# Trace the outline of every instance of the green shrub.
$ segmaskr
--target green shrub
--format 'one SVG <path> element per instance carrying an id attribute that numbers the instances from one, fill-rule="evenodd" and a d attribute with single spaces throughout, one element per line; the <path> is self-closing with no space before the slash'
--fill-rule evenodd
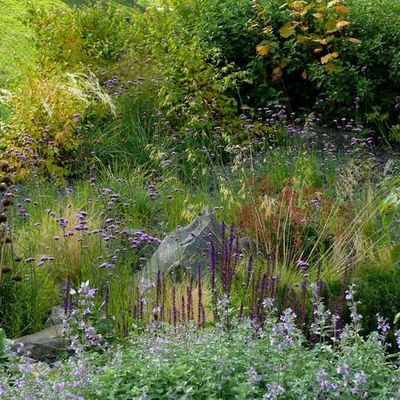
<path id="1" fill-rule="evenodd" d="M 286 3 L 282 0 L 262 0 L 255 2 L 257 15 L 249 27 L 260 34 L 260 42 L 257 48 L 258 56 L 252 61 L 254 78 L 253 99 L 256 105 L 267 104 L 274 100 L 288 101 L 296 108 L 316 108 L 326 117 L 341 115 L 355 116 L 366 123 L 366 118 L 361 113 L 371 113 L 370 121 L 375 123 L 372 112 L 385 116 L 384 121 L 389 124 L 396 120 L 395 104 L 400 85 L 398 59 L 399 50 L 400 2 L 359 0 L 355 1 L 338 1 L 304 2 L 294 1 Z"/>
<path id="2" fill-rule="evenodd" d="M 376 315 L 379 314 L 387 319 L 392 325 L 396 315 L 400 309 L 400 259 L 397 255 L 397 263 L 394 259 L 394 265 L 386 267 L 372 267 L 364 269 L 358 278 L 357 289 L 358 300 L 361 302 L 360 307 L 360 311 L 363 316 L 363 333 L 367 334 L 375 330 L 377 325 L 377 320 Z"/>
<path id="3" fill-rule="evenodd" d="M 30 13 L 29 23 L 35 34 L 36 43 L 39 53 L 39 61 L 43 69 L 47 69 L 49 64 L 56 63 L 69 73 L 89 65 L 95 72 L 101 67 L 109 67 L 122 56 L 127 50 L 132 30 L 130 14 L 127 10 L 111 4 L 97 2 L 90 6 L 67 8 L 54 8 L 50 11 L 39 7 L 33 7 Z"/>

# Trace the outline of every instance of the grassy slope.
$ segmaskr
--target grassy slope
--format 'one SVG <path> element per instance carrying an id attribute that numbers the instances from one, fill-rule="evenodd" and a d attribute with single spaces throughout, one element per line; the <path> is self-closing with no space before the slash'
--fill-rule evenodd
<path id="1" fill-rule="evenodd" d="M 35 54 L 35 50 L 31 45 L 29 29 L 25 26 L 23 21 L 27 14 L 31 2 L 26 0 L 0 0 L 0 88 L 7 87 L 21 77 L 21 64 L 31 63 Z M 70 5 L 80 5 L 90 2 L 86 0 L 34 0 L 35 6 L 40 4 L 51 7 L 53 5 L 64 7 Z M 134 0 L 112 0 L 112 2 L 125 6 L 133 6 Z"/>
<path id="2" fill-rule="evenodd" d="M 0 32 L 2 40 L 0 42 L 0 87 L 6 87 L 20 76 L 20 69 L 18 65 L 31 62 L 34 56 L 35 52 L 30 42 L 30 32 L 23 22 L 26 16 L 29 8 L 29 2 L 18 0 L 0 0 Z M 39 0 L 36 4 L 42 4 L 50 7 L 51 5 L 66 6 L 62 0 Z"/>

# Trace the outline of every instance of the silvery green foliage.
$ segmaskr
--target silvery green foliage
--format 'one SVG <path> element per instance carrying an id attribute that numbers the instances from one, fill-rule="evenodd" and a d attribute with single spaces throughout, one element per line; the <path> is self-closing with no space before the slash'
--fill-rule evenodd
<path id="1" fill-rule="evenodd" d="M 20 348 L 10 355 L 10 361 L 4 373 L 0 372 L 0 395 L 6 400 L 31 399 L 74 399 L 78 400 L 106 398 L 119 399 L 202 399 L 206 398 L 225 399 L 235 398 L 246 399 L 383 399 L 397 399 L 400 392 L 400 369 L 398 365 L 387 361 L 384 337 L 388 331 L 388 324 L 380 317 L 378 331 L 365 340 L 358 334 L 360 318 L 354 300 L 355 289 L 353 285 L 346 294 L 353 320 L 344 328 L 342 335 L 334 341 L 330 337 L 334 328 L 335 322 L 322 306 L 314 287 L 314 322 L 312 333 L 320 339 L 305 347 L 306 339 L 298 327 L 295 313 L 290 309 L 286 309 L 279 315 L 273 299 L 265 299 L 263 306 L 266 316 L 265 324 L 256 327 L 249 319 L 234 320 L 228 333 L 220 327 L 199 330 L 195 324 L 172 326 L 162 324 L 151 326 L 141 334 L 134 334 L 122 345 L 106 348 L 100 345 L 100 352 L 89 351 L 80 345 L 72 358 L 49 367 L 42 363 L 36 363 Z M 78 291 L 82 297 L 83 315 L 87 315 L 94 293 L 86 282 Z M 400 331 L 395 334 L 400 347 Z"/>

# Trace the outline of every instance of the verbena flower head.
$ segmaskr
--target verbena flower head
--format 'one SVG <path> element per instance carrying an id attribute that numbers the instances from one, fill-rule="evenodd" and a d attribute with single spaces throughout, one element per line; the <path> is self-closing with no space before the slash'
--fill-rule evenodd
<path id="1" fill-rule="evenodd" d="M 310 267 L 310 264 L 308 262 L 301 260 L 297 260 L 296 265 L 299 269 L 303 272 L 307 271 Z"/>

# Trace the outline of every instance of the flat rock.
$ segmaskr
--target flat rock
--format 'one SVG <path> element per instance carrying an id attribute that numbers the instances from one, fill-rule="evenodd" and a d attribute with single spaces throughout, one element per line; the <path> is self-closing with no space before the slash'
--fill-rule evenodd
<path id="1" fill-rule="evenodd" d="M 30 357 L 36 360 L 47 362 L 52 362 L 56 360 L 60 357 L 60 355 L 66 351 L 66 342 L 63 336 L 63 324 L 58 324 L 44 329 L 36 333 L 19 338 L 14 340 L 14 347 L 18 347 L 18 343 L 23 343 L 25 352 L 29 352 L 29 357 Z"/>

